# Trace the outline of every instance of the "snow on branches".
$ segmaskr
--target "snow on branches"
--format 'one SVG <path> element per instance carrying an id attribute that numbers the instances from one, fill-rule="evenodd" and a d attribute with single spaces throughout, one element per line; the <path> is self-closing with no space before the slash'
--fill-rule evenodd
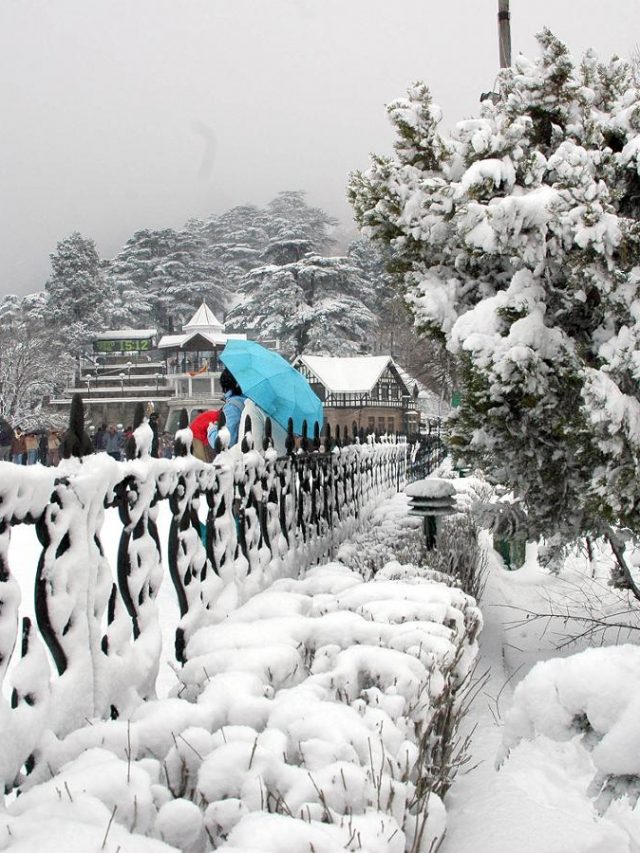
<path id="1" fill-rule="evenodd" d="M 366 236 L 392 245 L 418 327 L 445 341 L 458 359 L 463 386 L 462 405 L 452 418 L 452 447 L 467 463 L 484 469 L 494 481 L 505 483 L 528 503 L 532 532 L 567 540 L 615 522 L 640 532 L 640 508 L 636 485 L 640 444 L 640 361 L 640 247 L 638 226 L 640 189 L 640 96 L 630 64 L 617 60 L 601 65 L 591 53 L 576 67 L 564 45 L 547 31 L 540 34 L 541 56 L 533 62 L 521 56 L 499 74 L 496 96 L 483 102 L 478 117 L 460 122 L 447 138 L 438 131 L 440 115 L 425 84 L 416 84 L 387 108 L 398 137 L 393 158 L 374 157 L 369 170 L 352 176 L 349 193 L 359 222 Z"/>

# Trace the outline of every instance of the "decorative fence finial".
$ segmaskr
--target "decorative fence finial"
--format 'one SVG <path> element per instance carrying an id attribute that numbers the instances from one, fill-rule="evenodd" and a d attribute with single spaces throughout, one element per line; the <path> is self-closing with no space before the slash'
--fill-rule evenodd
<path id="1" fill-rule="evenodd" d="M 82 398 L 79 393 L 75 393 L 72 398 L 70 410 L 69 425 L 62 442 L 61 447 L 61 454 L 64 459 L 74 457 L 81 458 L 94 452 L 94 449 L 90 438 L 84 427 L 84 406 Z"/>
<path id="2" fill-rule="evenodd" d="M 189 416 L 186 408 L 182 408 L 179 414 L 178 429 L 176 432 L 173 451 L 174 451 L 174 456 L 181 457 L 189 455 L 192 446 L 183 440 L 185 436 L 182 431 L 187 430 L 189 426 Z"/>

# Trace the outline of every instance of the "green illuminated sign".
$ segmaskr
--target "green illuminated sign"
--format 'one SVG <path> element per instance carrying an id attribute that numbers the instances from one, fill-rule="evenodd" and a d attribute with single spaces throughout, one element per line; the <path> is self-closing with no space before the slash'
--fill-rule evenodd
<path id="1" fill-rule="evenodd" d="M 151 350 L 152 340 L 149 338 L 145 339 L 105 339 L 94 341 L 93 346 L 94 352 L 102 353 L 125 352 L 139 352 Z"/>

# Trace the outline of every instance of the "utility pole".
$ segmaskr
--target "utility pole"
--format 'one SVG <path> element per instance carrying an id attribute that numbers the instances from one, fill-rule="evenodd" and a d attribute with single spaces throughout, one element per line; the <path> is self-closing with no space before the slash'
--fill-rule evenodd
<path id="1" fill-rule="evenodd" d="M 505 68 L 511 66 L 511 44 L 510 21 L 509 0 L 498 0 L 498 23 L 499 45 L 499 59 L 501 68 Z"/>

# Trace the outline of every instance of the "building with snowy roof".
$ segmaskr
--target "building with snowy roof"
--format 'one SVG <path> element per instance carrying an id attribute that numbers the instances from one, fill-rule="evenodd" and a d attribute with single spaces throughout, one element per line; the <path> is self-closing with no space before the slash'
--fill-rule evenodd
<path id="1" fill-rule="evenodd" d="M 337 427 L 350 433 L 363 429 L 367 432 L 415 434 L 419 427 L 419 414 L 412 389 L 401 373 L 391 356 L 364 356 L 342 357 L 300 355 L 293 364 L 307 379 L 324 404 L 325 421 L 334 432 Z"/>
<path id="2" fill-rule="evenodd" d="M 226 333 L 224 324 L 218 319 L 204 301 L 190 320 L 183 327 L 182 333 L 164 335 L 158 343 L 158 349 L 165 359 L 168 381 L 173 385 L 175 396 L 181 398 L 208 397 L 221 394 L 217 384 L 217 379 L 222 369 L 218 362 L 218 356 L 229 339 L 246 339 L 246 334 L 238 333 Z"/>
<path id="3" fill-rule="evenodd" d="M 222 368 L 217 357 L 229 338 L 247 338 L 243 333 L 227 334 L 224 327 L 204 301 L 179 334 L 164 335 L 158 341 L 156 329 L 128 329 L 106 330 L 93 336 L 93 357 L 83 359 L 76 374 L 59 398 L 48 401 L 54 411 L 67 415 L 73 393 L 81 392 L 89 421 L 131 424 L 136 405 L 141 402 L 146 405 L 153 403 L 161 418 L 171 430 L 175 429 L 179 408 L 186 408 L 190 419 L 196 412 L 221 404 L 222 394 L 218 380 Z M 173 411 L 176 415 L 171 422 L 169 417 Z"/>

